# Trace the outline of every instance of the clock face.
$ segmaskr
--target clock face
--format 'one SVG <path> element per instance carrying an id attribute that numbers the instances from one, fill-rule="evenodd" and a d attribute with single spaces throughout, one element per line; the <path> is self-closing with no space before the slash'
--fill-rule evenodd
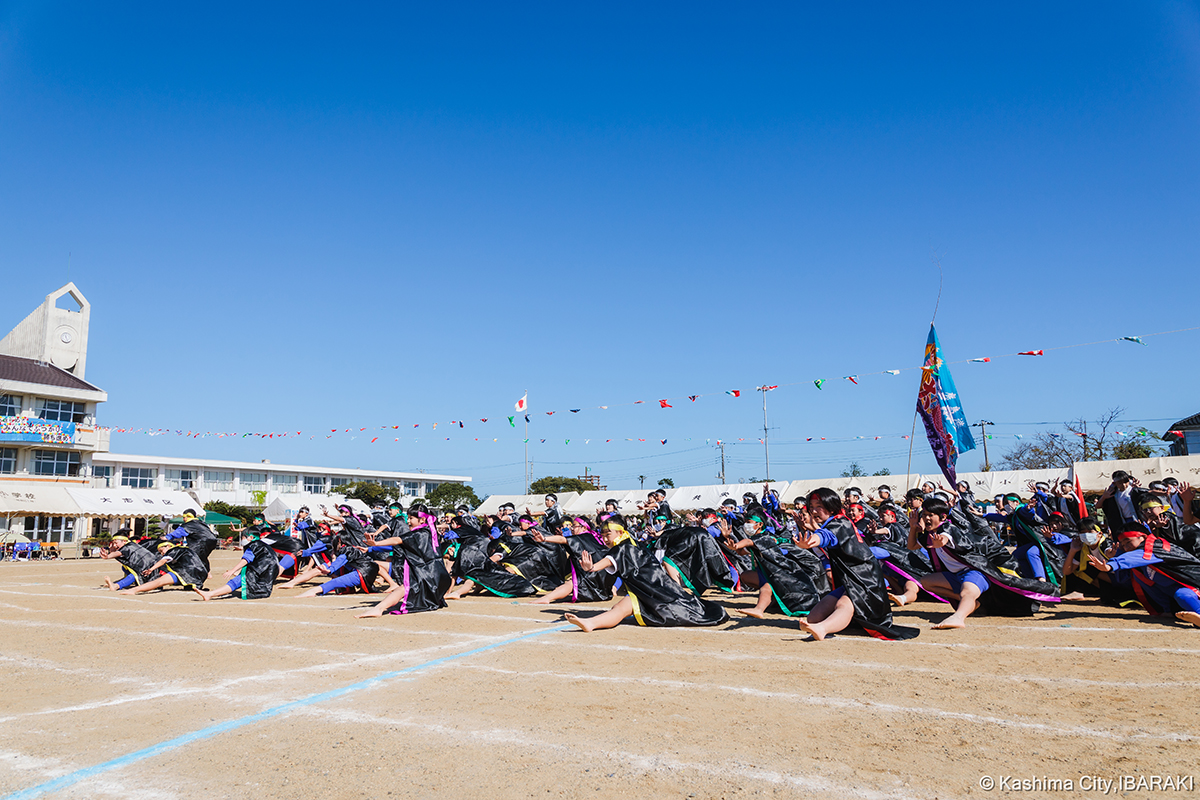
<path id="1" fill-rule="evenodd" d="M 70 330 L 65 330 L 61 332 L 60 337 L 61 342 L 65 344 L 70 344 L 73 340 L 73 334 Z"/>

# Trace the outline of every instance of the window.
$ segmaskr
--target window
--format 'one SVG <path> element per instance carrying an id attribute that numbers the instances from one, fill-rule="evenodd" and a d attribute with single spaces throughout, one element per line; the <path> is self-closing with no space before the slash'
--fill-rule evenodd
<path id="1" fill-rule="evenodd" d="M 325 494 L 325 477 L 304 476 L 304 492 L 311 494 Z"/>
<path id="2" fill-rule="evenodd" d="M 340 487 L 347 485 L 350 483 L 349 479 L 343 478 L 331 478 L 330 480 L 331 490 Z"/>
<path id="3" fill-rule="evenodd" d="M 74 527 L 75 519 L 71 517 L 40 517 L 26 517 L 24 532 L 29 538 L 46 543 L 71 543 L 74 538 Z"/>
<path id="4" fill-rule="evenodd" d="M 18 416 L 21 411 L 21 397 L 13 395 L 0 395 L 0 416 Z"/>
<path id="5" fill-rule="evenodd" d="M 206 488 L 212 491 L 233 491 L 233 473 L 221 471 L 204 471 L 204 483 Z"/>
<path id="6" fill-rule="evenodd" d="M 380 485 L 386 488 L 398 488 L 398 482 L 394 480 L 380 480 Z"/>
<path id="7" fill-rule="evenodd" d="M 403 485 L 403 493 L 407 496 L 417 496 L 419 492 L 419 484 L 415 481 L 405 481 Z"/>
<path id="8" fill-rule="evenodd" d="M 81 464 L 79 452 L 75 452 L 55 450 L 34 450 L 34 474 L 48 476 L 78 476 Z"/>
<path id="9" fill-rule="evenodd" d="M 38 398 L 36 404 L 37 416 L 42 419 L 47 420 L 81 423 L 84 419 L 86 406 L 82 403 Z"/>
<path id="10" fill-rule="evenodd" d="M 113 474 L 113 468 L 111 465 L 99 466 L 94 465 L 92 469 L 93 481 L 94 485 L 110 488 Z"/>
<path id="11" fill-rule="evenodd" d="M 271 477 L 274 489 L 280 493 L 298 493 L 299 489 L 299 481 L 297 475 L 275 475 Z"/>
<path id="12" fill-rule="evenodd" d="M 440 485 L 436 483 L 427 482 L 425 485 L 425 496 L 427 496 L 435 489 Z"/>
<path id="13" fill-rule="evenodd" d="M 0 450 L 0 474 L 13 474 L 16 470 L 16 464 L 17 450 L 14 448 L 4 448 Z"/>
<path id="14" fill-rule="evenodd" d="M 156 479 L 157 470 L 153 468 L 122 467 L 121 486 L 132 488 L 154 488 L 154 484 Z"/>
<path id="15" fill-rule="evenodd" d="M 240 484 L 242 489 L 248 491 L 265 491 L 267 487 L 266 473 L 248 472 L 240 472 Z"/>
<path id="16" fill-rule="evenodd" d="M 198 473 L 194 470 L 177 470 L 167 469 L 165 477 L 167 486 L 171 488 L 184 490 L 196 488 Z"/>

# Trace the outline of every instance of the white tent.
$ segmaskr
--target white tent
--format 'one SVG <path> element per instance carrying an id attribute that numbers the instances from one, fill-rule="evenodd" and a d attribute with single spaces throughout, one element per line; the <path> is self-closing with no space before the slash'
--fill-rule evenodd
<path id="1" fill-rule="evenodd" d="M 592 516 L 604 509 L 604 503 L 609 499 L 618 499 L 628 494 L 627 490 L 605 490 L 588 491 L 581 493 L 567 504 L 559 502 L 565 513 L 577 516 Z"/>
<path id="2" fill-rule="evenodd" d="M 1075 464 L 1075 472 L 1079 477 L 1083 491 L 1104 491 L 1111 482 L 1111 474 L 1117 470 L 1123 470 L 1140 481 L 1143 487 L 1152 481 L 1172 477 L 1180 481 L 1193 484 L 1200 483 L 1200 454 L 1189 456 L 1175 456 L 1130 460 L 1120 460 L 1101 462 L 1084 462 Z"/>
<path id="3" fill-rule="evenodd" d="M 111 518 L 163 516 L 168 518 L 178 516 L 186 509 L 201 510 L 201 505 L 186 492 L 148 489 L 133 489 L 125 487 L 103 488 L 77 488 L 71 487 L 66 489 L 77 505 L 76 515 L 92 517 Z"/>
<path id="4" fill-rule="evenodd" d="M 741 506 L 743 493 L 751 493 L 757 498 L 761 498 L 764 483 L 742 484 L 709 485 L 680 487 L 672 494 L 668 496 L 668 502 L 674 511 L 689 510 L 697 510 L 705 508 L 717 508 L 725 499 L 731 499 Z M 785 481 L 773 481 L 768 484 L 784 498 L 790 484 Z"/>
<path id="5" fill-rule="evenodd" d="M 493 495 L 487 498 L 473 513 L 477 515 L 495 514 L 501 505 L 512 502 L 518 515 L 525 514 L 527 509 L 535 516 L 544 514 L 546 510 L 545 501 L 546 494 L 533 494 L 531 495 Z M 578 492 L 563 492 L 557 494 L 559 507 L 566 513 L 570 507 L 580 496 Z"/>
<path id="6" fill-rule="evenodd" d="M 29 482 L 4 482 L 0 487 L 0 515 L 6 516 L 25 515 L 68 516 L 77 516 L 81 513 L 78 505 L 69 494 L 66 487 L 51 483 Z"/>
<path id="7" fill-rule="evenodd" d="M 315 520 L 320 521 L 324 520 L 321 508 L 322 504 L 332 512 L 337 504 L 346 503 L 357 512 L 369 514 L 371 509 L 362 501 L 354 498 L 347 500 L 343 495 L 322 495 L 295 493 L 277 495 L 267 506 L 264 511 L 264 518 L 270 522 L 276 522 L 295 517 L 300 507 L 307 507 Z"/>

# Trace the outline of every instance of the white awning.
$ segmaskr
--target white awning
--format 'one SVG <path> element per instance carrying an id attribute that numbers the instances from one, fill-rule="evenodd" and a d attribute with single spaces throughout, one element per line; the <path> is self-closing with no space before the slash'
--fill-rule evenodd
<path id="1" fill-rule="evenodd" d="M 69 494 L 66 487 L 52 483 L 3 481 L 0 485 L 0 515 L 16 515 L 21 514 L 55 516 L 80 516 L 79 507 Z"/>
<path id="2" fill-rule="evenodd" d="M 114 488 L 68 488 L 67 491 L 79 506 L 76 515 L 109 518 L 162 516 L 175 518 L 188 508 L 200 512 L 202 507 L 192 496 L 182 491 L 176 491 L 118 487 Z"/>

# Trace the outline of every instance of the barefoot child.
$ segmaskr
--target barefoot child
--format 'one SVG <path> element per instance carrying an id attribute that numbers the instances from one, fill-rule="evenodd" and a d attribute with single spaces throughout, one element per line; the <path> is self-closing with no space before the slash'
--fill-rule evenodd
<path id="1" fill-rule="evenodd" d="M 808 515 L 802 519 L 809 536 L 800 538 L 800 545 L 810 549 L 820 547 L 828 556 L 834 590 L 822 598 L 805 618 L 799 620 L 799 627 L 818 641 L 855 623 L 877 638 L 890 639 L 912 639 L 920 633 L 918 629 L 896 626 L 892 624 L 891 607 L 880 563 L 849 520 L 842 514 L 842 503 L 836 492 L 825 486 L 810 493 L 807 498 Z"/>
<path id="2" fill-rule="evenodd" d="M 121 593 L 134 595 L 174 585 L 184 588 L 202 587 L 208 575 L 208 571 L 197 554 L 184 545 L 175 545 L 167 541 L 162 541 L 156 546 L 161 558 L 142 572 L 143 578 L 152 578 L 141 585 L 123 590 Z"/>
<path id="3" fill-rule="evenodd" d="M 272 591 L 274 582 L 279 574 L 279 562 L 274 550 L 262 541 L 260 537 L 252 534 L 246 542 L 240 561 L 222 575 L 229 580 L 225 585 L 209 591 L 194 587 L 194 591 L 205 601 L 224 596 L 235 595 L 243 599 L 261 599 L 269 597 Z"/>
<path id="4" fill-rule="evenodd" d="M 141 583 L 145 580 L 143 573 L 150 571 L 156 559 L 152 552 L 129 539 L 130 529 L 124 527 L 112 539 L 108 545 L 100 549 L 101 559 L 116 559 L 124 572 L 123 578 L 115 582 L 106 576 L 104 586 L 113 592 L 128 589 Z"/>
<path id="5" fill-rule="evenodd" d="M 611 571 L 620 577 L 628 594 L 610 609 L 596 616 L 581 618 L 569 612 L 564 618 L 586 632 L 614 627 L 632 614 L 640 626 L 712 626 L 727 621 L 728 616 L 723 606 L 697 597 L 672 580 L 651 552 L 635 544 L 620 516 L 609 517 L 602 527 L 602 535 L 609 548 L 606 555 L 594 562 L 589 551 L 580 557 L 581 567 L 588 572 Z"/>

